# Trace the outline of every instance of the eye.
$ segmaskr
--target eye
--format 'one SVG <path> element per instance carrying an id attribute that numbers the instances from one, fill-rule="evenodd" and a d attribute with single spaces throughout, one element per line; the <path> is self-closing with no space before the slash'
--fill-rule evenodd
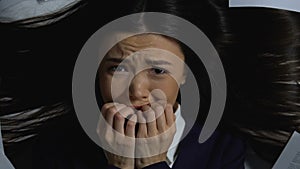
<path id="1" fill-rule="evenodd" d="M 109 68 L 110 71 L 115 72 L 127 72 L 127 68 L 126 70 L 125 66 L 119 65 L 117 66 L 113 66 Z"/>
<path id="2" fill-rule="evenodd" d="M 155 68 L 151 68 L 150 72 L 151 70 L 151 73 L 159 75 L 168 73 L 168 71 L 162 68 L 161 68 L 153 67 Z"/>

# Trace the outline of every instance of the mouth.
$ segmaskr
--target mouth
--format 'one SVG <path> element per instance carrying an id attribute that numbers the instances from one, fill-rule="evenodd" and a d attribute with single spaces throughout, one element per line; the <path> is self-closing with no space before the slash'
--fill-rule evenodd
<path id="1" fill-rule="evenodd" d="M 144 106 L 148 106 L 151 107 L 151 104 L 149 102 L 148 104 L 140 105 L 134 105 L 130 107 L 137 109 L 135 110 L 142 110 L 143 105 Z"/>

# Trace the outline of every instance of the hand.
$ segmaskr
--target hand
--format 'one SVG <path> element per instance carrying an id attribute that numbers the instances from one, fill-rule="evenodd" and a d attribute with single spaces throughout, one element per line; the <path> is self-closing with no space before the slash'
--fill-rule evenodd
<path id="1" fill-rule="evenodd" d="M 101 144 L 106 147 L 110 151 L 105 151 L 105 153 L 108 163 L 122 169 L 134 169 L 134 163 L 135 141 L 135 127 L 137 119 L 137 115 L 134 115 L 134 111 L 129 107 L 125 105 L 116 103 L 107 103 L 101 108 L 102 115 L 100 118 L 97 128 L 97 131 Z M 124 128 L 125 122 L 125 117 L 129 117 L 127 116 L 131 116 L 127 123 Z"/>
<path id="2" fill-rule="evenodd" d="M 174 135 L 176 130 L 175 121 L 175 116 L 173 112 L 173 107 L 169 104 L 166 105 L 165 110 L 162 105 L 158 104 L 153 104 L 151 109 L 149 106 L 145 106 L 142 108 L 143 112 L 141 111 L 136 112 L 139 124 L 139 128 L 137 133 L 137 137 L 135 145 L 135 157 L 136 155 L 135 163 L 136 167 L 140 169 L 155 163 L 161 162 L 166 160 L 167 152 L 173 140 Z"/>

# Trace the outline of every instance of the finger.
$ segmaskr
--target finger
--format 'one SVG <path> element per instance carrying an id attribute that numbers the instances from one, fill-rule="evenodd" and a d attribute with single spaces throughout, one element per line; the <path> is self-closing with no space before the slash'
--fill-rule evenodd
<path id="1" fill-rule="evenodd" d="M 139 138 L 143 138 L 147 137 L 147 130 L 146 121 L 144 117 L 143 116 L 142 111 L 137 111 L 136 113 L 138 122 L 139 124 L 138 132 L 137 133 L 137 137 Z"/>
<path id="2" fill-rule="evenodd" d="M 126 107 L 126 105 L 114 102 L 109 102 L 111 103 L 107 103 L 102 106 L 101 111 L 102 114 L 106 112 L 107 110 L 113 107 L 115 107 L 118 111 L 124 107 Z"/>
<path id="3" fill-rule="evenodd" d="M 113 106 L 113 103 L 107 103 L 103 105 L 100 112 L 102 113 L 99 115 L 99 118 L 97 128 L 97 133 L 99 129 L 104 129 L 104 126 L 106 129 L 106 123 L 105 119 L 106 113 L 107 112 L 109 108 Z"/>
<path id="4" fill-rule="evenodd" d="M 175 118 L 176 118 L 174 114 L 173 107 L 171 104 L 167 104 L 165 109 L 165 113 L 166 121 L 167 125 L 170 126 L 174 124 L 175 120 Z"/>
<path id="5" fill-rule="evenodd" d="M 122 118 L 125 118 L 124 126 L 123 127 L 125 131 L 126 127 L 126 126 L 129 118 L 134 114 L 134 110 L 130 107 L 127 106 L 125 107 L 120 110 L 119 109 L 119 113 L 124 117 Z"/>
<path id="6" fill-rule="evenodd" d="M 165 101 L 166 103 L 167 99 L 165 92 L 159 89 L 155 89 L 151 91 L 150 96 L 150 103 L 152 104 L 153 102 L 164 101 Z"/>
<path id="7" fill-rule="evenodd" d="M 115 115 L 118 111 L 119 110 L 126 106 L 127 105 L 119 104 L 115 104 L 113 102 L 111 106 L 111 104 L 107 106 L 108 108 L 109 109 L 104 109 L 105 116 L 104 117 L 109 125 L 113 126 L 114 118 Z M 108 107 L 109 106 L 111 107 Z"/>
<path id="8" fill-rule="evenodd" d="M 123 117 L 128 119 L 130 115 L 131 116 L 133 113 L 134 115 L 134 110 L 130 107 L 127 106 L 123 107 L 123 108 L 119 110 L 119 112 Z"/>
<path id="9" fill-rule="evenodd" d="M 161 105 L 165 110 L 166 104 L 167 106 L 167 101 L 165 100 L 159 100 L 154 103 Z"/>
<path id="10" fill-rule="evenodd" d="M 165 106 L 159 103 L 160 102 L 156 102 L 152 104 L 151 107 L 153 110 L 154 110 L 156 119 L 162 115 L 164 114 L 164 112 Z"/>
<path id="11" fill-rule="evenodd" d="M 131 137 L 135 137 L 135 130 L 137 118 L 137 115 L 133 114 L 135 115 L 132 115 L 129 119 L 129 120 L 126 125 L 125 131 L 125 135 Z"/>
<path id="12" fill-rule="evenodd" d="M 125 119 L 118 111 L 116 114 L 115 112 L 113 123 L 113 128 L 117 131 L 122 134 L 124 134 L 124 127 Z"/>
<path id="13" fill-rule="evenodd" d="M 142 109 L 142 112 L 148 111 L 150 108 L 151 107 L 147 105 L 143 105 L 145 106 L 142 106 L 141 111 Z"/>
<path id="14" fill-rule="evenodd" d="M 147 129 L 147 135 L 151 137 L 151 136 L 155 136 L 157 132 L 157 128 L 155 116 L 155 111 L 154 113 L 153 109 L 149 108 L 147 111 L 143 112 L 143 116 L 145 117 Z"/>
<path id="15" fill-rule="evenodd" d="M 153 108 L 155 112 L 156 120 L 156 122 L 157 128 L 159 132 L 163 132 L 166 128 L 166 121 L 164 112 L 164 108 L 161 105 L 157 104 L 158 105 L 154 105 Z"/>
<path id="16" fill-rule="evenodd" d="M 103 105 L 101 109 L 101 112 L 104 118 L 106 117 L 106 113 L 108 109 L 109 110 L 112 106 L 113 108 L 114 103 L 107 103 Z"/>

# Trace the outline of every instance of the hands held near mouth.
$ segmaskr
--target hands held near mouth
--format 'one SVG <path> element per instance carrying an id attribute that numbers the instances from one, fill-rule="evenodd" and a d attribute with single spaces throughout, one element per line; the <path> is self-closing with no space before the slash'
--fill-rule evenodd
<path id="1" fill-rule="evenodd" d="M 111 103 L 107 103 L 101 108 L 102 115 L 104 119 L 100 119 L 97 130 L 100 140 L 109 149 L 105 153 L 109 164 L 110 164 L 123 169 L 133 169 L 134 167 L 141 168 L 160 162 L 165 161 L 167 152 L 173 140 L 176 131 L 175 122 L 175 117 L 172 105 L 168 104 L 164 107 L 162 104 L 154 103 L 151 107 L 147 106 L 143 106 L 141 110 L 135 112 L 132 108 L 123 104 Z M 128 122 L 126 119 L 127 116 Z"/>

